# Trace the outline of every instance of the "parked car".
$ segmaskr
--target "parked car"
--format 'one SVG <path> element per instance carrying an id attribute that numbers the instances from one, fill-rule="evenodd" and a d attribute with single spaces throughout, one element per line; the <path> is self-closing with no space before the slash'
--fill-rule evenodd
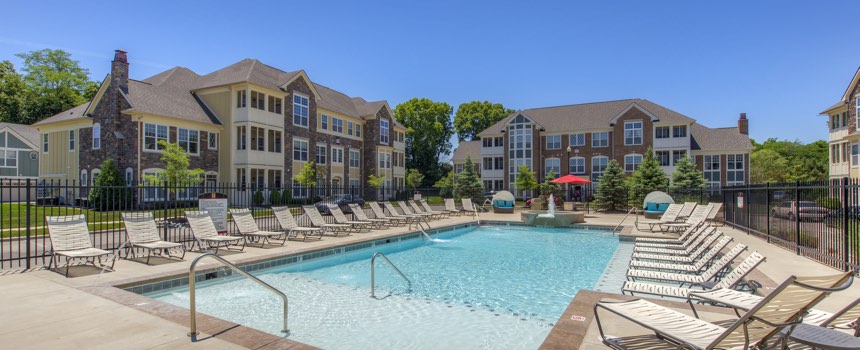
<path id="1" fill-rule="evenodd" d="M 809 220 L 823 220 L 826 216 L 830 215 L 830 211 L 816 203 L 811 201 L 787 201 L 779 204 L 771 209 L 771 215 L 774 217 L 782 217 L 792 221 L 800 219 L 800 221 Z"/>
<path id="2" fill-rule="evenodd" d="M 772 192 L 772 199 L 775 201 L 780 201 L 790 199 L 790 198 L 789 194 L 784 191 L 780 190 L 777 190 Z"/>
<path id="3" fill-rule="evenodd" d="M 359 196 L 350 194 L 340 194 L 338 195 L 329 196 L 314 204 L 316 208 L 324 215 L 330 214 L 330 208 L 336 205 L 340 207 L 343 212 L 348 213 L 352 212 L 348 204 L 357 204 L 362 207 L 366 202 Z"/>
<path id="4" fill-rule="evenodd" d="M 855 219 L 856 219 L 860 218 L 860 206 L 849 206 L 848 209 L 847 214 L 848 218 Z M 838 208 L 840 209 L 833 210 L 831 214 L 831 216 L 836 217 L 842 217 L 844 208 Z"/>

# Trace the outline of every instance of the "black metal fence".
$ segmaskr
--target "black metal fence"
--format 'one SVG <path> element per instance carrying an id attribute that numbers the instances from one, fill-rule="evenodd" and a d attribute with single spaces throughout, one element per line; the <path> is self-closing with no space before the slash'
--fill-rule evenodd
<path id="1" fill-rule="evenodd" d="M 248 185 L 218 184 L 179 186 L 140 184 L 126 186 L 104 187 L 81 185 L 72 181 L 38 182 L 34 180 L 0 180 L 0 269 L 30 268 L 48 264 L 51 245 L 44 217 L 82 214 L 86 217 L 95 247 L 107 250 L 116 250 L 125 242 L 125 233 L 121 212 L 149 211 L 153 213 L 164 240 L 191 244 L 193 237 L 185 222 L 184 211 L 198 209 L 198 196 L 203 193 L 218 192 L 227 195 L 230 207 L 250 209 L 261 229 L 277 229 L 277 223 L 271 211 L 271 206 L 286 206 L 294 208 L 292 212 L 300 225 L 311 226 L 303 212 L 301 205 L 315 205 L 327 214 L 326 206 L 337 203 L 350 216 L 347 203 L 365 203 L 363 201 L 412 199 L 416 192 L 426 198 L 439 196 L 439 189 L 433 188 L 410 189 L 385 187 L 375 188 L 359 188 L 327 185 L 307 187 L 260 187 Z M 231 221 L 228 225 L 228 234 L 239 233 L 236 227 Z M 329 223 L 334 221 L 331 215 L 323 215 Z M 374 216 L 367 210 L 368 217 Z"/>
<path id="2" fill-rule="evenodd" d="M 807 257 L 838 269 L 857 269 L 860 263 L 858 259 L 860 227 L 860 183 L 855 179 L 844 178 L 839 180 L 807 182 L 756 184 L 724 188 L 722 191 L 726 223 L 766 240 L 771 243 L 793 251 L 798 255 Z"/>

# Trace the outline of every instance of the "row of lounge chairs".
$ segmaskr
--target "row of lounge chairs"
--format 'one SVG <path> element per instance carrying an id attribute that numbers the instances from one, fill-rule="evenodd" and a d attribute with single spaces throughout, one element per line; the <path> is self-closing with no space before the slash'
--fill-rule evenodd
<path id="1" fill-rule="evenodd" d="M 692 307 L 693 316 L 640 299 L 622 301 L 605 299 L 594 305 L 595 317 L 601 337 L 606 345 L 617 349 L 628 348 L 630 344 L 652 344 L 669 342 L 680 348 L 700 349 L 749 348 L 766 348 L 787 342 L 789 333 L 797 329 L 804 338 L 820 337 L 827 332 L 816 331 L 816 327 L 827 327 L 844 330 L 855 337 L 860 335 L 860 298 L 854 301 L 835 314 L 812 308 L 830 293 L 847 289 L 853 281 L 853 271 L 830 276 L 816 277 L 790 277 L 765 296 L 755 295 L 758 285 L 753 281 L 744 284 L 745 277 L 767 259 L 761 254 L 754 251 L 732 268 L 732 264 L 748 247 L 739 243 L 730 247 L 732 239 L 707 223 L 707 215 L 702 216 L 700 212 L 714 212 L 714 205 L 699 206 L 690 214 L 686 228 L 678 238 L 637 238 L 622 294 L 655 296 L 685 300 Z M 604 334 L 600 312 L 610 312 L 653 331 L 655 336 L 610 337 Z M 704 304 L 731 307 L 739 319 L 729 323 L 716 324 L 699 319 L 696 304 Z M 842 341 L 830 333 L 831 339 L 814 339 L 819 345 Z M 815 327 L 795 328 L 802 323 Z M 701 208 L 698 216 L 695 211 Z"/>
<path id="2" fill-rule="evenodd" d="M 261 248 L 268 244 L 285 244 L 287 240 L 301 236 L 303 240 L 313 237 L 321 239 L 324 234 L 338 235 L 410 224 L 459 215 L 466 209 L 456 207 L 453 199 L 447 199 L 445 211 L 434 211 L 426 201 L 399 201 L 401 213 L 389 202 L 378 203 L 374 202 L 368 203 L 375 217 L 370 219 L 361 207 L 355 204 L 349 205 L 356 220 L 349 220 L 337 205 L 329 209 L 335 222 L 329 224 L 315 206 L 311 205 L 302 207 L 312 226 L 306 227 L 299 225 L 289 207 L 273 207 L 272 211 L 278 226 L 275 230 L 263 230 L 257 224 L 249 209 L 228 209 L 239 232 L 237 236 L 219 234 L 210 215 L 205 211 L 186 211 L 185 215 L 193 236 L 192 249 L 214 249 L 216 253 L 221 249 L 237 250 L 242 251 L 247 244 L 259 244 Z M 59 268 L 60 258 L 66 258 L 65 275 L 68 276 L 71 263 L 75 258 L 107 270 L 113 270 L 117 256 L 106 250 L 94 248 L 84 214 L 69 216 L 49 216 L 45 218 L 51 240 L 52 250 L 49 269 L 55 266 Z M 127 239 L 118 250 L 125 250 L 126 256 L 136 258 L 139 250 L 146 251 L 146 265 L 155 256 L 184 260 L 186 246 L 182 243 L 165 241 L 161 237 L 153 214 L 149 212 L 122 213 Z M 464 208 L 472 208 L 471 199 L 463 199 Z"/>
<path id="3" fill-rule="evenodd" d="M 692 226 L 697 225 L 702 222 L 706 222 L 714 224 L 717 216 L 722 207 L 722 203 L 711 203 L 707 205 L 698 205 L 694 201 L 682 204 L 671 204 L 659 219 L 649 220 L 637 220 L 635 224 L 637 229 L 641 229 L 640 225 L 647 225 L 647 230 L 654 232 L 656 227 L 657 231 L 677 232 L 681 232 Z"/>

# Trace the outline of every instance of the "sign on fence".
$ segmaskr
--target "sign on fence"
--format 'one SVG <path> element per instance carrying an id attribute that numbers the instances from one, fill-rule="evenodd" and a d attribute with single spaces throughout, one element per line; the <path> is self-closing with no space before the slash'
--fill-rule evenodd
<path id="1" fill-rule="evenodd" d="M 737 199 L 737 207 L 742 209 L 743 207 L 744 209 L 744 197 L 743 192 L 738 192 Z"/>
<path id="2" fill-rule="evenodd" d="M 226 234 L 228 230 L 227 223 L 227 216 L 228 200 L 226 195 L 222 193 L 212 192 L 201 194 L 198 199 L 198 207 L 200 211 L 207 211 L 212 219 L 215 227 L 219 234 Z"/>

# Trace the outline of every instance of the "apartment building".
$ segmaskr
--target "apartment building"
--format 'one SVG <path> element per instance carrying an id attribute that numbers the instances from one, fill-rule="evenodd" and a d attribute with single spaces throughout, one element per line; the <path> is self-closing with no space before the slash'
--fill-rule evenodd
<path id="1" fill-rule="evenodd" d="M 481 165 L 481 176 L 486 190 L 512 189 L 520 164 L 536 172 L 541 182 L 551 171 L 558 175 L 574 174 L 596 182 L 603 173 L 610 159 L 616 159 L 628 174 L 636 170 L 648 148 L 652 147 L 664 171 L 668 174 L 672 173 L 678 160 L 689 156 L 704 174 L 709 187 L 716 188 L 727 185 L 742 185 L 749 181 L 749 156 L 752 146 L 748 136 L 748 120 L 742 112 L 735 127 L 723 128 L 709 128 L 697 123 L 694 119 L 644 99 L 621 100 L 519 110 L 478 134 L 481 140 L 462 143 L 465 150 L 456 152 L 452 160 L 456 169 L 461 169 L 467 157 Z"/>
<path id="2" fill-rule="evenodd" d="M 250 58 L 201 76 L 185 67 L 175 67 L 142 80 L 130 79 L 127 53 L 118 49 L 111 64 L 111 72 L 104 80 L 93 100 L 33 124 L 40 134 L 41 146 L 40 178 L 44 180 L 73 180 L 90 184 L 98 174 L 101 162 L 110 157 L 116 161 L 129 184 L 141 181 L 143 175 L 156 175 L 163 169 L 161 140 L 179 144 L 190 155 L 191 167 L 205 170 L 205 186 L 227 183 L 256 187 L 290 187 L 305 164 L 312 161 L 327 168 L 326 186 L 362 188 L 370 174 L 384 176 L 387 185 L 402 185 L 405 177 L 405 127 L 394 120 L 392 111 L 386 101 L 366 101 L 313 82 L 303 70 L 286 72 Z M 158 200 L 165 194 L 155 192 L 145 194 L 144 200 Z M 309 196 L 306 191 L 296 190 L 293 197 Z"/>
<path id="3" fill-rule="evenodd" d="M 860 68 L 855 73 L 839 101 L 819 114 L 829 117 L 827 123 L 829 130 L 829 179 L 840 179 L 844 177 L 856 178 L 860 177 L 858 173 L 858 154 L 860 154 L 860 135 L 857 131 L 858 121 L 860 114 Z"/>

